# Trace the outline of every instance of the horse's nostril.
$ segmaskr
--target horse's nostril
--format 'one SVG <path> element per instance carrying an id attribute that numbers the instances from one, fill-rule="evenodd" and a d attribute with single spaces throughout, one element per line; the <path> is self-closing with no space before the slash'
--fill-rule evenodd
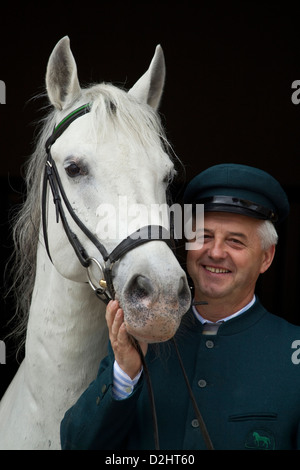
<path id="1" fill-rule="evenodd" d="M 179 281 L 178 293 L 178 297 L 181 302 L 188 302 L 188 300 L 190 296 L 190 290 L 189 288 L 185 277 L 181 277 Z"/>
<path id="2" fill-rule="evenodd" d="M 132 281 L 129 290 L 131 296 L 136 298 L 137 299 L 141 299 L 152 296 L 153 290 L 154 290 L 150 279 L 144 276 L 140 275 L 137 275 Z"/>
<path id="3" fill-rule="evenodd" d="M 181 296 L 183 294 L 185 294 L 186 288 L 186 284 L 184 280 L 184 278 L 180 278 L 179 284 L 178 295 Z"/>

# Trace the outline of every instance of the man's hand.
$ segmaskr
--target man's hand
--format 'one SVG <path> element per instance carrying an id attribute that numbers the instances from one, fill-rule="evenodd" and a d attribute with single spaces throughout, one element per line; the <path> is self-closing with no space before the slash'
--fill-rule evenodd
<path id="1" fill-rule="evenodd" d="M 110 301 L 106 309 L 106 319 L 109 331 L 109 336 L 116 360 L 121 369 L 132 379 L 138 374 L 141 369 L 142 365 L 139 353 L 134 346 L 131 339 L 128 334 L 124 322 L 124 315 L 123 311 L 119 306 L 118 301 L 114 300 L 115 301 Z M 144 355 L 146 354 L 148 345 L 145 343 L 139 343 Z"/>

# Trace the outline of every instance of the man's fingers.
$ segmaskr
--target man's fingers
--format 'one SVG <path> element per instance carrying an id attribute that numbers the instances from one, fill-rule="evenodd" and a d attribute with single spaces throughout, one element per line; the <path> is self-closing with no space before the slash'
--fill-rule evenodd
<path id="1" fill-rule="evenodd" d="M 115 359 L 121 368 L 129 377 L 134 378 L 141 369 L 141 360 L 138 352 L 134 346 L 126 329 L 124 321 L 124 312 L 119 306 L 118 301 L 110 301 L 106 309 L 106 319 L 109 331 L 109 337 L 114 353 Z M 141 346 L 144 354 L 147 352 L 147 344 L 142 342 Z"/>
<path id="2" fill-rule="evenodd" d="M 118 331 L 118 342 L 120 346 L 124 348 L 130 346 L 131 346 L 131 342 L 130 342 L 126 328 L 124 322 L 122 322 Z"/>
<path id="3" fill-rule="evenodd" d="M 116 346 L 119 341 L 125 345 L 128 341 L 127 334 L 124 323 L 124 315 L 123 311 L 119 306 L 118 301 L 110 301 L 106 309 L 106 319 L 109 331 L 109 337 L 112 345 Z"/>
<path id="4" fill-rule="evenodd" d="M 112 334 L 115 339 L 118 336 L 119 330 L 124 320 L 124 315 L 122 309 L 118 309 L 116 313 L 112 324 L 111 331 Z"/>
<path id="5" fill-rule="evenodd" d="M 109 329 L 111 329 L 116 313 L 119 307 L 118 301 L 114 300 L 109 302 L 106 309 L 106 318 L 107 324 Z"/>

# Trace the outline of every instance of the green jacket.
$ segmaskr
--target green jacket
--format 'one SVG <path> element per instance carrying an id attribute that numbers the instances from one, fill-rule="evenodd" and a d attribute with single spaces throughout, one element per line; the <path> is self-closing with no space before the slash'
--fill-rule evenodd
<path id="1" fill-rule="evenodd" d="M 176 337 L 176 341 L 193 391 L 215 449 L 300 449 L 300 327 L 292 325 L 282 319 L 267 312 L 258 301 L 245 313 L 222 324 L 215 336 L 202 335 L 202 327 L 190 310 L 185 316 Z M 61 424 L 61 440 L 63 449 L 154 449 L 152 421 L 147 388 L 143 374 L 133 393 L 125 400 L 117 401 L 112 398 L 112 374 L 114 358 L 110 347 L 110 354 L 102 361 L 97 377 L 72 408 L 68 410 Z M 206 449 L 188 394 L 172 342 L 150 347 L 146 357 L 154 390 L 161 450 L 183 450 Z"/>

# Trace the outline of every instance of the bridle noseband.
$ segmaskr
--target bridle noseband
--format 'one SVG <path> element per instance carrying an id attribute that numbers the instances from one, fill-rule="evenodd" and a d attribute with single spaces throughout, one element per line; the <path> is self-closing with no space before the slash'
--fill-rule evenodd
<path id="1" fill-rule="evenodd" d="M 87 268 L 88 278 L 88 282 L 99 298 L 106 303 L 115 298 L 115 292 L 113 284 L 113 280 L 112 269 L 115 263 L 127 253 L 133 249 L 147 242 L 155 240 L 160 240 L 165 242 L 172 248 L 172 237 L 170 232 L 162 226 L 158 225 L 148 225 L 141 228 L 127 237 L 118 244 L 110 254 L 103 244 L 83 223 L 75 213 L 68 199 L 61 181 L 55 162 L 52 157 L 51 152 L 51 147 L 73 121 L 89 112 L 91 108 L 91 104 L 86 104 L 76 109 L 62 120 L 54 129 L 52 134 L 47 140 L 45 146 L 47 155 L 42 192 L 42 224 L 46 250 L 51 261 L 47 230 L 47 184 L 49 183 L 56 209 L 56 221 L 59 222 L 59 218 L 61 219 L 65 232 L 82 266 Z M 95 258 L 89 256 L 77 236 L 71 229 L 68 223 L 63 206 L 62 200 L 68 212 L 79 228 L 96 247 L 100 253 L 102 258 L 102 264 Z M 101 275 L 99 285 L 95 285 L 90 275 L 89 268 L 93 262 L 99 269 Z"/>
<path id="2" fill-rule="evenodd" d="M 133 249 L 149 241 L 160 240 L 165 242 L 173 249 L 173 229 L 171 221 L 171 232 L 159 225 L 149 225 L 141 228 L 120 242 L 110 254 L 105 247 L 95 235 L 86 227 L 73 210 L 65 192 L 54 160 L 51 154 L 51 147 L 73 121 L 89 112 L 91 108 L 91 104 L 85 104 L 66 116 L 54 129 L 52 134 L 47 140 L 45 146 L 47 154 L 42 191 L 42 225 L 46 251 L 51 261 L 47 230 L 47 187 L 49 183 L 56 210 L 56 223 L 61 218 L 64 230 L 82 266 L 87 269 L 88 281 L 98 298 L 107 304 L 110 300 L 115 298 L 112 270 L 115 263 L 127 253 Z M 89 256 L 75 233 L 71 229 L 66 218 L 62 200 L 71 217 L 80 229 L 95 246 L 101 254 L 103 265 L 95 258 Z M 152 414 L 154 433 L 155 448 L 159 451 L 158 429 L 154 399 L 150 376 L 145 359 L 138 342 L 132 337 L 133 344 L 139 352 L 145 373 L 150 400 Z M 199 410 L 182 363 L 178 349 L 174 338 L 172 337 L 174 346 L 186 383 L 207 449 L 214 449 L 201 414 Z M 99 285 L 95 285 L 90 275 L 89 268 L 94 262 L 100 271 L 100 278 Z"/>

